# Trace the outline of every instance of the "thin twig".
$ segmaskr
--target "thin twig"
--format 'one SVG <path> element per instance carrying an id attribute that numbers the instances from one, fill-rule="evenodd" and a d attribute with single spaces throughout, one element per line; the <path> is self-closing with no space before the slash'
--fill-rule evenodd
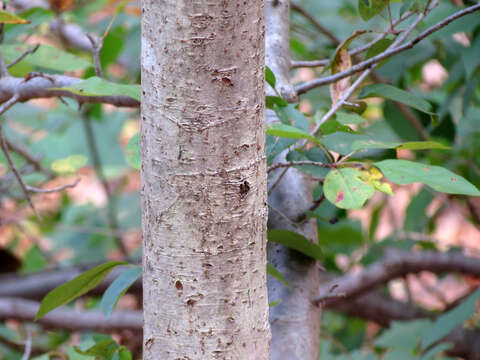
<path id="1" fill-rule="evenodd" d="M 418 43 L 435 32 L 441 29 L 457 19 L 480 10 L 480 4 L 477 4 L 460 11 L 448 17 L 424 31 L 419 35 L 404 45 L 392 47 L 380 54 L 376 56 L 357 64 L 346 70 L 327 77 L 316 79 L 297 86 L 296 89 L 298 95 L 302 94 L 317 87 L 333 83 L 359 72 L 369 68 L 382 61 L 397 54 L 410 49 Z M 425 13 L 421 13 L 419 17 L 422 21 L 425 16 Z M 435 3 L 431 6 L 434 7 Z"/>
<path id="2" fill-rule="evenodd" d="M 0 78 L 6 77 L 10 74 L 8 74 L 8 70 L 6 65 L 5 62 L 1 56 L 0 57 Z"/>
<path id="3" fill-rule="evenodd" d="M 267 168 L 267 173 L 269 173 L 279 168 L 287 168 L 295 166 L 305 165 L 309 165 L 324 168 L 332 168 L 336 167 L 336 164 L 332 163 L 323 163 L 312 161 L 290 161 L 288 162 L 281 163 L 281 162 L 272 165 Z"/>
<path id="4" fill-rule="evenodd" d="M 350 97 L 357 88 L 374 70 L 379 64 L 379 62 L 374 62 L 361 74 L 355 82 L 346 92 L 340 100 L 324 115 L 320 121 L 318 121 L 315 127 L 311 132 L 314 137 L 319 131 L 321 126 L 337 112 Z M 413 23 L 404 31 L 397 38 L 388 48 L 385 53 L 391 52 L 401 47 L 399 44 L 405 40 L 409 35 L 419 24 L 424 18 L 426 16 L 425 13 L 421 13 Z M 438 4 L 438 0 L 431 6 L 434 7 Z M 480 10 L 480 4 L 479 7 Z"/>
<path id="5" fill-rule="evenodd" d="M 31 208 L 36 216 L 40 219 L 40 217 L 33 203 L 27 188 L 18 170 L 13 162 L 9 153 L 8 147 L 4 136 L 2 127 L 0 125 L 0 146 L 5 157 L 6 158 L 10 168 L 14 174 L 23 192 L 25 197 Z"/>
<path id="6" fill-rule="evenodd" d="M 112 193 L 106 177 L 104 173 L 99 151 L 98 150 L 94 131 L 91 124 L 91 120 L 86 113 L 82 117 L 87 142 L 92 159 L 95 171 L 101 183 L 107 198 L 107 216 L 110 229 L 115 233 L 118 234 L 119 225 L 117 220 L 116 199 Z M 123 243 L 121 236 L 115 235 L 114 237 L 116 244 L 124 257 L 128 257 L 128 251 Z"/>
<path id="7" fill-rule="evenodd" d="M 86 34 L 92 45 L 92 52 L 94 60 L 94 66 L 95 72 L 98 77 L 102 78 L 104 77 L 101 64 L 100 53 L 102 49 L 103 45 L 103 38 L 99 39 L 95 39 L 92 34 Z"/>
<path id="8" fill-rule="evenodd" d="M 278 209 L 273 206 L 270 204 L 267 205 L 276 213 L 281 217 L 295 228 L 299 227 L 297 226 L 299 225 L 292 220 L 286 215 Z"/>
<path id="9" fill-rule="evenodd" d="M 8 147 L 10 150 L 16 153 L 22 157 L 29 163 L 33 166 L 35 170 L 43 173 L 49 177 L 47 178 L 51 178 L 54 176 L 53 172 L 46 168 L 41 165 L 40 161 L 31 154 L 24 148 L 20 145 L 12 142 L 8 139 L 5 139 Z"/>
<path id="10" fill-rule="evenodd" d="M 32 344 L 32 340 L 31 331 L 29 327 L 27 327 L 27 338 L 25 346 L 25 350 L 23 356 L 22 355 L 22 360 L 29 360 L 30 356 L 31 356 Z"/>
<path id="11" fill-rule="evenodd" d="M 390 32 L 390 27 L 384 31 L 367 44 L 360 46 L 349 51 L 349 55 L 353 56 L 357 55 L 366 51 L 369 49 L 379 41 L 386 37 Z M 308 67 L 318 67 L 325 66 L 331 61 L 328 59 L 321 59 L 323 60 L 303 61 L 291 61 L 291 68 Z M 415 13 L 410 11 L 405 13 L 399 18 L 394 21 L 394 27 L 410 17 Z"/>
<path id="12" fill-rule="evenodd" d="M 7 65 L 7 68 L 10 68 L 17 64 L 21 61 L 28 55 L 33 54 L 37 51 L 40 46 L 40 44 L 36 44 L 34 47 L 26 51 L 15 60 L 11 63 Z"/>
<path id="13" fill-rule="evenodd" d="M 307 67 L 309 68 L 326 66 L 330 61 L 327 59 L 323 59 L 323 60 L 303 61 L 302 60 L 298 61 L 295 60 L 291 61 L 291 67 L 292 69 L 297 68 L 303 68 Z"/>
<path id="14" fill-rule="evenodd" d="M 25 344 L 19 342 L 13 341 L 4 337 L 0 336 L 0 344 L 1 344 L 9 348 L 16 350 L 16 351 L 20 352 L 25 350 Z M 44 354 L 49 351 L 45 348 L 39 347 L 32 347 L 31 350 L 31 355 L 36 356 L 38 356 Z"/>
<path id="15" fill-rule="evenodd" d="M 306 211 L 298 217 L 297 222 L 302 223 L 308 219 L 308 212 L 312 212 L 316 210 L 326 199 L 325 195 L 323 193 L 317 200 L 316 199 L 307 211 Z M 325 221 L 328 221 L 328 219 L 325 219 Z"/>
<path id="16" fill-rule="evenodd" d="M 268 191 L 268 195 L 272 195 L 271 194 L 278 185 L 288 170 L 288 167 L 283 170 L 283 171 L 279 176 L 271 187 Z"/>
<path id="17" fill-rule="evenodd" d="M 333 44 L 338 45 L 340 44 L 340 40 L 333 34 L 321 24 L 304 9 L 300 5 L 296 4 L 293 2 L 290 3 L 292 9 L 294 10 L 300 14 L 308 20 L 318 31 L 322 33 L 331 40 Z"/>
<path id="18" fill-rule="evenodd" d="M 78 185 L 79 181 L 80 183 L 80 178 L 79 178 L 75 180 L 75 182 L 54 188 L 48 189 L 43 189 L 26 185 L 26 189 L 30 192 L 45 194 L 47 194 L 64 191 L 64 190 L 69 188 L 73 188 Z"/>
<path id="19" fill-rule="evenodd" d="M 0 116 L 2 115 L 8 110 L 15 104 L 18 102 L 19 98 L 18 92 L 17 94 L 15 94 L 6 102 L 0 106 Z"/>

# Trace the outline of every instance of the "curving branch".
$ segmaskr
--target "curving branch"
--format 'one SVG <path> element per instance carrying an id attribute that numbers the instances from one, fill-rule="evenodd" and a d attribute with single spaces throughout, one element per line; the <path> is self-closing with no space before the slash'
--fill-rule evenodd
<path id="1" fill-rule="evenodd" d="M 324 34 L 334 45 L 338 45 L 340 44 L 340 40 L 326 28 L 301 6 L 293 2 L 291 2 L 291 8 L 300 14 L 308 20 L 319 32 Z"/>
<path id="2" fill-rule="evenodd" d="M 378 55 L 357 64 L 346 70 L 333 75 L 313 80 L 299 85 L 295 87 L 297 94 L 300 95 L 308 91 L 321 86 L 333 83 L 362 71 L 368 69 L 386 59 L 412 48 L 418 43 L 435 32 L 443 28 L 455 20 L 480 10 L 480 4 L 477 4 L 460 11 L 448 17 L 419 34 L 419 35 L 403 45 L 392 47 Z M 418 16 L 423 18 L 425 13 L 422 13 Z"/>
<path id="3" fill-rule="evenodd" d="M 405 251 L 394 249 L 387 249 L 382 260 L 364 269 L 360 272 L 356 274 L 348 274 L 341 276 L 326 283 L 320 287 L 318 295 L 313 301 L 328 306 L 343 299 L 358 296 L 389 282 L 389 281 L 406 275 L 410 273 L 417 273 L 423 271 L 428 271 L 436 273 L 451 272 L 456 272 L 468 274 L 476 276 L 480 276 L 480 259 L 466 256 L 460 253 L 446 253 L 430 251 Z"/>
<path id="4" fill-rule="evenodd" d="M 47 328 L 75 331 L 83 331 L 90 330 L 100 332 L 109 332 L 123 330 L 129 330 L 141 333 L 143 325 L 143 313 L 139 311 L 115 311 L 108 319 L 99 311 L 76 311 L 65 308 L 60 308 L 53 311 L 37 322 Z M 429 313 L 375 292 L 350 301 L 351 305 L 347 304 L 336 304 L 330 308 L 351 315 L 378 322 L 380 316 L 384 317 L 379 323 L 383 326 L 389 326 L 392 320 L 411 320 L 419 318 L 430 317 Z M 457 328 L 442 340 L 452 343 L 452 348 L 447 352 L 452 356 L 459 356 L 469 359 L 477 359 L 480 352 L 480 331 Z M 22 321 L 33 321 L 39 307 L 39 302 L 18 298 L 0 297 L 0 320 L 14 319 Z"/>
<path id="5" fill-rule="evenodd" d="M 289 161 L 285 162 L 278 162 L 272 165 L 267 168 L 267 173 L 269 173 L 277 169 L 282 168 L 288 168 L 296 166 L 307 165 L 319 167 L 324 168 L 334 168 L 338 165 L 337 164 L 331 163 L 322 163 L 314 161 Z"/>
<path id="6" fill-rule="evenodd" d="M 310 132 L 314 137 L 319 131 L 321 126 L 333 116 L 353 94 L 356 89 L 361 85 L 366 78 L 372 74 L 375 69 L 380 63 L 379 62 L 375 62 L 369 65 L 350 87 L 346 90 L 342 97 L 338 100 L 320 120 L 316 122 L 314 129 Z M 434 0 L 430 7 L 427 6 L 424 12 L 420 13 L 412 24 L 398 36 L 394 42 L 388 47 L 384 54 L 399 48 L 401 44 L 421 22 L 429 12 L 439 4 L 439 0 Z M 349 69 L 354 68 L 358 64 Z M 340 73 L 333 75 L 334 77 Z"/>
<path id="7" fill-rule="evenodd" d="M 350 55 L 356 58 L 357 55 L 366 51 L 379 41 L 386 37 L 390 32 L 390 26 L 388 29 L 383 32 L 366 44 L 358 47 L 349 51 Z M 324 59 L 320 60 L 304 61 L 306 60 L 298 61 L 291 61 L 291 68 L 310 67 L 319 67 L 327 65 L 331 61 L 328 59 Z M 393 22 L 392 25 L 395 26 L 399 24 L 410 17 L 415 13 L 411 11 L 406 12 L 400 17 Z"/>
<path id="8" fill-rule="evenodd" d="M 59 88 L 72 86 L 84 80 L 64 75 L 49 75 L 35 74 L 32 78 L 27 81 L 23 78 L 10 77 L 4 77 L 0 79 L 0 104 L 4 104 L 0 107 L 1 110 L 16 93 L 18 97 L 16 102 L 23 102 L 34 99 L 41 98 L 66 97 L 74 99 L 81 103 L 102 103 L 114 105 L 120 107 L 139 107 L 140 103 L 136 100 L 127 96 L 116 95 L 108 96 L 87 96 L 71 93 L 71 92 L 59 89 L 54 90 L 54 88 Z"/>
<path id="9" fill-rule="evenodd" d="M 87 330 L 98 331 L 133 330 L 141 331 L 143 324 L 143 314 L 139 311 L 122 311 L 114 312 L 108 319 L 101 311 L 76 311 L 63 308 L 58 308 L 37 321 L 40 324 L 46 327 L 74 331 L 83 331 Z M 17 298 L 6 298 L 2 297 L 0 300 L 0 320 L 13 319 L 24 321 L 33 321 L 39 308 L 39 303 L 34 301 Z"/>
<path id="10" fill-rule="evenodd" d="M 0 276 L 0 297 L 16 297 L 35 300 L 40 300 L 49 292 L 57 287 L 74 278 L 89 269 L 100 264 L 94 264 L 80 265 L 67 268 L 60 268 L 52 270 L 43 271 L 28 275 L 20 275 L 16 273 L 8 274 L 4 274 Z M 107 276 L 101 284 L 92 290 L 89 294 L 96 295 L 101 295 L 106 289 L 119 275 L 126 268 L 122 267 L 117 267 Z M 129 291 L 141 296 L 142 292 L 142 283 L 140 278 L 132 286 Z"/>

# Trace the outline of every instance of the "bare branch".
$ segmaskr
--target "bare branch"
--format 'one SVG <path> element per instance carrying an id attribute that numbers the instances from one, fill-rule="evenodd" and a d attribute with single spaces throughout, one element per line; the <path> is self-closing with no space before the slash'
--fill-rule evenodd
<path id="1" fill-rule="evenodd" d="M 350 50 L 349 53 L 351 56 L 355 56 L 371 48 L 371 47 L 390 33 L 390 28 L 389 28 L 380 34 L 368 43 L 357 48 Z M 331 61 L 328 59 L 321 59 L 323 60 L 303 61 L 291 61 L 291 68 L 308 67 L 319 67 L 327 65 Z M 404 13 L 401 17 L 395 20 L 393 24 L 395 26 L 410 17 L 415 13 L 408 10 L 408 12 Z"/>
<path id="2" fill-rule="evenodd" d="M 412 40 L 403 45 L 392 47 L 380 54 L 376 56 L 357 64 L 346 70 L 327 77 L 317 79 L 301 84 L 296 87 L 297 94 L 300 95 L 314 88 L 336 82 L 342 79 L 369 68 L 382 61 L 397 54 L 412 48 L 418 43 L 433 33 L 441 29 L 457 19 L 477 11 L 480 10 L 480 4 L 477 4 L 460 11 L 448 17 L 424 31 Z M 424 14 L 426 13 L 422 13 L 418 16 L 423 20 Z"/>
<path id="3" fill-rule="evenodd" d="M 48 189 L 43 189 L 30 186 L 26 185 L 26 189 L 30 192 L 38 193 L 47 194 L 64 191 L 66 189 L 75 187 L 80 181 L 80 179 L 76 179 L 74 183 L 68 184 L 54 188 Z"/>
<path id="4" fill-rule="evenodd" d="M 40 217 L 35 208 L 31 198 L 24 182 L 10 155 L 7 143 L 5 137 L 3 133 L 2 125 L 0 123 L 0 146 L 9 166 L 11 170 L 15 176 L 24 194 L 26 199 L 34 213 L 39 219 Z M 6 111 L 18 101 L 18 96 L 16 93 L 13 97 L 2 106 L 0 111 L 0 115 Z"/>
<path id="5" fill-rule="evenodd" d="M 7 69 L 8 68 L 12 67 L 17 64 L 21 61 L 28 55 L 32 54 L 36 52 L 40 46 L 40 44 L 36 44 L 34 47 L 26 51 L 15 60 L 11 63 L 7 65 Z"/>
<path id="6" fill-rule="evenodd" d="M 24 148 L 20 145 L 12 142 L 9 139 L 5 138 L 5 140 L 9 149 L 22 157 L 29 163 L 33 166 L 35 170 L 43 173 L 49 177 L 47 178 L 52 178 L 54 174 L 53 173 L 53 172 L 46 168 L 41 165 L 40 161 L 31 154 Z"/>
<path id="7" fill-rule="evenodd" d="M 299 5 L 293 2 L 291 2 L 291 8 L 306 18 L 319 32 L 323 33 L 326 37 L 330 39 L 333 44 L 338 45 L 340 44 L 340 40 L 321 24 L 302 7 Z"/>
<path id="8" fill-rule="evenodd" d="M 63 19 L 57 19 L 50 24 L 50 30 L 54 33 L 58 35 L 66 44 L 72 46 L 77 49 L 93 53 L 93 48 L 91 42 L 85 33 L 84 29 L 80 26 L 76 24 L 69 24 L 65 23 Z"/>
<path id="9" fill-rule="evenodd" d="M 379 291 L 372 291 L 356 297 L 344 298 L 326 305 L 327 309 L 340 311 L 351 316 L 359 317 L 373 321 L 384 327 L 389 327 L 392 321 L 408 321 L 420 318 L 431 317 L 432 314 L 420 308 L 415 307 L 411 304 L 399 301 Z"/>
<path id="10" fill-rule="evenodd" d="M 0 106 L 0 116 L 4 114 L 7 111 L 15 104 L 19 101 L 19 97 L 18 93 L 14 93 L 7 101 Z"/>
<path id="11" fill-rule="evenodd" d="M 336 164 L 332 163 L 323 163 L 312 161 L 291 161 L 287 162 L 279 162 L 272 165 L 267 168 L 267 173 L 269 173 L 279 168 L 287 168 L 295 166 L 305 165 L 309 165 L 324 168 L 332 168 L 336 167 Z"/>
<path id="12" fill-rule="evenodd" d="M 307 67 L 322 67 L 327 65 L 330 61 L 327 59 L 323 59 L 323 60 L 303 61 L 291 61 L 291 67 L 292 69 L 296 68 Z"/>
<path id="13" fill-rule="evenodd" d="M 42 325 L 51 328 L 55 328 L 73 331 L 82 331 L 86 330 L 101 331 L 111 331 L 128 329 L 138 331 L 142 329 L 143 321 L 143 316 L 141 311 L 124 311 L 114 312 L 108 319 L 101 311 L 86 311 L 82 312 L 61 308 L 53 311 L 36 322 Z M 0 298 L 0 319 L 15 319 L 25 321 L 33 321 L 37 312 L 40 304 L 34 301 L 17 298 Z"/>
<path id="14" fill-rule="evenodd" d="M 100 55 L 103 45 L 103 38 L 95 39 L 92 34 L 87 34 L 87 36 L 90 41 L 92 46 L 92 50 L 94 61 L 94 66 L 95 72 L 98 77 L 102 78 L 104 77 L 103 73 L 100 59 Z"/>
<path id="15" fill-rule="evenodd" d="M 466 256 L 460 253 L 448 253 L 420 251 L 419 252 L 388 249 L 385 254 L 383 260 L 368 267 L 356 274 L 347 274 L 331 281 L 321 286 L 319 290 L 319 294 L 313 301 L 329 304 L 335 301 L 331 296 L 337 293 L 345 293 L 348 298 L 360 295 L 392 280 L 410 273 L 417 273 L 423 271 L 428 271 L 436 273 L 451 272 L 467 273 L 476 276 L 480 276 L 480 259 Z"/>
<path id="16" fill-rule="evenodd" d="M 341 99 L 336 102 L 334 106 L 316 123 L 315 128 L 311 132 L 312 136 L 316 136 L 321 126 L 333 116 L 343 105 L 350 97 L 354 92 L 361 84 L 375 69 L 379 64 L 379 62 L 375 62 L 368 67 L 357 79 L 344 94 Z M 389 46 L 385 52 L 392 51 L 398 48 L 399 44 L 403 42 L 409 35 L 420 23 L 424 18 L 426 16 L 426 12 L 422 12 L 417 18 L 406 30 L 402 32 L 400 36 Z M 436 0 L 432 6 L 431 10 L 438 4 L 438 0 Z M 339 73 L 333 76 L 340 74 Z"/>
<path id="17" fill-rule="evenodd" d="M 340 311 L 351 316 L 359 317 L 369 321 L 373 321 L 384 327 L 390 327 L 392 321 L 409 321 L 421 318 L 433 318 L 438 315 L 416 307 L 408 303 L 398 301 L 379 291 L 372 291 L 360 296 L 347 299 L 328 305 L 327 308 L 333 310 Z M 458 327 L 441 340 L 452 344 L 452 348 L 446 352 L 451 356 L 457 356 L 466 359 L 478 359 L 478 354 L 480 354 L 480 331 L 467 329 Z"/>
<path id="18" fill-rule="evenodd" d="M 22 355 L 22 360 L 29 360 L 30 356 L 31 356 L 32 346 L 32 339 L 31 332 L 30 328 L 27 327 L 27 338 L 25 346 L 25 350 L 23 356 Z"/>
<path id="19" fill-rule="evenodd" d="M 0 57 L 0 78 L 6 77 L 10 74 L 8 74 L 8 70 L 6 65 L 5 62 L 1 56 Z"/>
<path id="20" fill-rule="evenodd" d="M 17 101 L 24 102 L 32 99 L 58 97 L 65 97 L 74 99 L 81 103 L 102 103 L 111 104 L 120 107 L 139 107 L 140 103 L 136 100 L 127 96 L 87 96 L 76 94 L 63 90 L 54 90 L 54 88 L 70 87 L 82 81 L 82 79 L 61 75 L 50 75 L 47 77 L 36 76 L 26 81 L 22 78 L 8 77 L 0 78 L 0 104 L 5 102 L 15 94 L 19 94 Z M 0 116 L 5 105 L 4 103 L 0 108 Z"/>
<path id="21" fill-rule="evenodd" d="M 98 264 L 89 264 L 43 271 L 27 275 L 21 275 L 16 273 L 8 274 L 2 274 L 0 277 L 0 297 L 19 297 L 37 300 L 41 299 L 50 291 L 68 281 L 78 276 L 85 271 L 97 265 Z M 126 268 L 122 267 L 118 267 L 113 270 L 98 287 L 94 289 L 89 293 L 95 295 L 102 294 L 106 289 L 119 275 Z M 128 291 L 141 295 L 142 291 L 142 283 L 140 278 L 134 284 Z"/>

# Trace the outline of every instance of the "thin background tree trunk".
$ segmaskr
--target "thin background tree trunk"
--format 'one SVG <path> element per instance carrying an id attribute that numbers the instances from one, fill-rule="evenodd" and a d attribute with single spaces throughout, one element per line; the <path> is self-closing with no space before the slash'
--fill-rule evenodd
<path id="1" fill-rule="evenodd" d="M 270 360 L 318 360 L 321 308 L 311 301 L 316 295 L 320 284 L 319 273 L 319 266 L 317 262 L 279 244 L 268 243 L 268 259 L 284 276 L 291 288 L 288 288 L 272 277 L 268 277 L 268 288 L 270 302 L 280 301 L 280 303 L 270 309 L 270 319 L 272 338 Z M 268 198 L 269 204 L 279 211 L 269 210 L 268 228 L 278 228 L 291 230 L 300 233 L 313 242 L 318 242 L 316 220 L 311 220 L 295 226 L 291 226 L 312 204 L 312 182 L 308 175 L 297 169 L 289 168 Z M 266 0 L 266 62 L 275 74 L 277 81 L 277 89 L 284 98 L 291 102 L 298 101 L 294 89 L 290 82 L 290 0 Z M 284 169 L 278 169 L 270 174 L 269 181 L 270 186 L 276 183 L 279 176 L 283 173 Z M 272 111 L 267 111 L 268 122 L 279 121 Z M 287 150 L 278 156 L 274 162 L 285 162 Z M 291 224 L 285 218 L 291 219 Z"/>
<path id="2" fill-rule="evenodd" d="M 269 338 L 268 305 L 266 286 L 266 179 L 264 97 L 264 25 L 262 0 L 236 1 L 144 0 L 142 4 L 142 198 L 144 289 L 144 359 L 268 359 Z"/>

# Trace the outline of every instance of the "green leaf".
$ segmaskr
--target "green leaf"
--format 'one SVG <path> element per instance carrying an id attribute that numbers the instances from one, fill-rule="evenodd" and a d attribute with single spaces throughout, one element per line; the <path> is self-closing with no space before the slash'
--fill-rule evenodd
<path id="1" fill-rule="evenodd" d="M 92 356 L 98 357 L 104 359 L 111 359 L 116 351 L 119 347 L 117 343 L 112 339 L 105 339 L 98 342 L 87 350 L 83 350 L 75 346 L 74 348 L 76 352 L 83 355 Z"/>
<path id="2" fill-rule="evenodd" d="M 373 44 L 368 50 L 366 54 L 366 58 L 368 59 L 378 55 L 386 50 L 393 42 L 393 40 L 388 38 L 383 38 Z"/>
<path id="3" fill-rule="evenodd" d="M 316 244 L 310 241 L 303 236 L 297 233 L 291 231 L 276 229 L 268 230 L 268 241 L 280 244 L 297 251 L 311 258 L 321 261 L 323 257 L 321 248 Z"/>
<path id="4" fill-rule="evenodd" d="M 54 70 L 61 72 L 69 72 L 84 69 L 92 66 L 91 62 L 54 47 L 46 45 L 40 45 L 38 49 L 32 54 L 28 55 L 21 61 L 28 65 L 36 66 L 47 69 Z M 29 50 L 33 49 L 34 46 L 27 44 L 7 44 L 5 45 L 0 45 L 0 52 L 7 63 L 11 63 Z"/>
<path id="5" fill-rule="evenodd" d="M 318 147 L 313 147 L 306 151 L 296 150 L 289 152 L 286 157 L 287 161 L 313 161 L 321 163 L 329 163 L 329 160 L 324 151 Z M 323 178 L 327 175 L 330 169 L 312 165 L 297 165 L 294 167 L 300 170 L 311 174 L 316 177 Z"/>
<path id="6" fill-rule="evenodd" d="M 372 18 L 378 14 L 384 9 L 387 2 L 386 0 L 358 0 L 358 5 L 359 13 L 363 20 L 366 21 L 370 20 Z"/>
<path id="7" fill-rule="evenodd" d="M 466 298 L 461 304 L 437 318 L 430 328 L 426 329 L 421 335 L 422 341 L 422 348 L 427 348 L 442 338 L 449 333 L 455 328 L 460 325 L 465 321 L 471 318 L 474 314 L 480 293 L 480 289 L 479 289 Z"/>
<path id="8" fill-rule="evenodd" d="M 284 150 L 296 143 L 297 139 L 280 138 L 268 135 L 266 137 L 266 148 L 267 162 L 269 166 L 273 162 L 274 158 L 278 155 Z"/>
<path id="9" fill-rule="evenodd" d="M 107 318 L 110 316 L 116 305 L 121 296 L 123 296 L 130 286 L 142 275 L 142 269 L 139 265 L 128 269 L 122 272 L 116 280 L 108 287 L 103 296 L 100 304 L 100 308 Z"/>
<path id="10" fill-rule="evenodd" d="M 140 102 L 141 100 L 141 89 L 140 85 L 129 85 L 112 83 L 97 77 L 92 77 L 69 87 L 57 88 L 52 88 L 52 90 L 59 90 L 72 92 L 72 93 L 84 96 L 128 96 Z"/>
<path id="11" fill-rule="evenodd" d="M 362 246 L 364 242 L 364 236 L 363 236 L 361 223 L 357 221 L 347 220 L 344 219 L 335 224 L 327 224 L 318 227 L 318 234 L 319 244 L 330 253 L 340 253 L 348 255 Z"/>
<path id="12" fill-rule="evenodd" d="M 345 125 L 357 125 L 367 122 L 364 118 L 357 114 L 351 114 L 343 112 L 337 112 L 335 116 L 336 116 L 336 119 L 340 124 Z"/>
<path id="13" fill-rule="evenodd" d="M 452 194 L 458 194 L 474 196 L 480 196 L 480 192 L 477 188 L 462 177 L 442 167 L 427 165 L 406 160 L 386 160 L 374 163 L 389 180 L 397 184 L 404 185 L 418 182 L 423 183 L 428 185 L 437 191 Z"/>
<path id="14" fill-rule="evenodd" d="M 421 360 L 430 360 L 438 358 L 437 355 L 446 351 L 452 348 L 452 344 L 450 343 L 440 343 L 429 350 L 423 355 Z"/>
<path id="15" fill-rule="evenodd" d="M 277 106 L 280 107 L 284 107 L 288 106 L 288 102 L 282 98 L 277 96 L 266 96 L 266 107 L 269 109 L 274 109 L 276 105 Z"/>
<path id="16" fill-rule="evenodd" d="M 265 78 L 268 84 L 273 88 L 275 88 L 276 84 L 276 78 L 274 74 L 271 69 L 267 66 L 265 68 Z"/>
<path id="17" fill-rule="evenodd" d="M 140 145 L 141 135 L 139 131 L 138 133 L 133 136 L 132 137 L 129 141 L 125 149 L 126 159 L 128 164 L 134 168 L 140 171 L 141 165 Z"/>
<path id="18" fill-rule="evenodd" d="M 451 148 L 438 142 L 430 141 L 421 141 L 403 142 L 380 141 L 372 139 L 367 140 L 358 140 L 353 143 L 352 147 L 354 150 L 375 149 L 391 149 L 396 148 L 396 149 L 419 150 L 431 150 L 435 149 L 440 150 L 448 150 Z"/>
<path id="19" fill-rule="evenodd" d="M 86 165 L 88 161 L 87 157 L 83 155 L 72 155 L 62 159 L 56 160 L 51 164 L 51 169 L 55 172 L 59 174 L 70 174 L 74 173 L 79 169 Z"/>
<path id="20" fill-rule="evenodd" d="M 0 23 L 7 24 L 27 24 L 31 23 L 31 21 L 24 19 L 6 11 L 0 10 Z"/>
<path id="21" fill-rule="evenodd" d="M 77 277 L 56 288 L 48 293 L 42 301 L 40 307 L 34 321 L 39 319 L 49 312 L 60 306 L 61 306 L 73 300 L 78 297 L 83 295 L 95 287 L 107 276 L 114 267 L 127 264 L 127 263 L 120 261 L 113 261 L 95 267 L 83 273 Z"/>
<path id="22" fill-rule="evenodd" d="M 380 97 L 391 100 L 400 102 L 418 110 L 426 113 L 431 114 L 431 104 L 424 100 L 403 90 L 387 84 L 372 84 L 364 87 L 360 93 L 358 98 L 362 99 L 370 97 Z"/>
<path id="23" fill-rule="evenodd" d="M 431 324 L 431 320 L 415 320 L 417 321 L 403 322 L 394 321 L 390 329 L 385 332 L 375 341 L 375 345 L 380 347 L 387 348 L 391 347 L 400 350 L 413 350 L 419 342 L 419 338 L 424 331 L 429 328 Z"/>
<path id="24" fill-rule="evenodd" d="M 452 148 L 448 146 L 437 142 L 431 141 L 411 141 L 413 142 L 408 142 L 404 143 L 397 147 L 397 149 L 416 150 L 448 150 Z"/>
<path id="25" fill-rule="evenodd" d="M 266 133 L 269 135 L 285 138 L 302 139 L 306 139 L 314 142 L 318 144 L 319 140 L 314 137 L 307 132 L 293 126 L 280 123 L 275 123 L 270 126 L 272 127 L 267 127 Z"/>
<path id="26" fill-rule="evenodd" d="M 407 232 L 414 232 L 423 233 L 429 222 L 430 218 L 427 214 L 427 209 L 428 207 L 435 197 L 433 192 L 429 188 L 423 187 L 418 194 L 414 196 L 407 208 L 403 228 Z"/>
<path id="27" fill-rule="evenodd" d="M 131 0 L 126 0 L 124 1 L 123 1 L 119 4 L 116 7 L 114 11 L 114 17 L 118 16 L 123 11 L 125 7 L 130 1 Z"/>
<path id="28" fill-rule="evenodd" d="M 369 184 L 362 180 L 362 172 L 356 169 L 350 168 L 332 169 L 325 179 L 324 186 L 324 192 L 326 197 L 330 202 L 338 207 L 345 209 L 360 209 L 368 199 L 369 199 L 375 194 L 375 189 L 373 185 Z"/>
<path id="29" fill-rule="evenodd" d="M 46 258 L 43 254 L 39 247 L 35 244 L 27 252 L 22 260 L 22 267 L 21 271 L 23 274 L 36 272 L 44 269 L 48 266 L 48 262 Z"/>
<path id="30" fill-rule="evenodd" d="M 281 300 L 277 300 L 279 301 L 270 302 L 269 305 L 269 307 L 274 307 L 280 304 L 281 302 Z"/>
<path id="31" fill-rule="evenodd" d="M 267 263 L 267 274 L 273 277 L 278 280 L 288 288 L 290 288 L 289 284 L 288 283 L 284 277 L 274 266 L 269 263 Z"/>

